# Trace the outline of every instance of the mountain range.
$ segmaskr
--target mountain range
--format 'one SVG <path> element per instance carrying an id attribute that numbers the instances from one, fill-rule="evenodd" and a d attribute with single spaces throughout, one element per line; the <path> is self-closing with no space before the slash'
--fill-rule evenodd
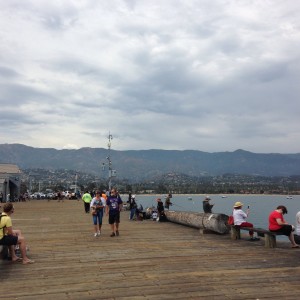
<path id="1" fill-rule="evenodd" d="M 102 172 L 108 172 L 108 167 L 109 157 L 111 161 L 111 169 L 116 170 L 117 178 L 127 178 L 133 180 L 150 179 L 168 173 L 177 173 L 186 174 L 190 176 L 211 176 L 227 174 L 240 174 L 270 176 L 288 176 L 300 174 L 300 153 L 294 154 L 278 154 L 274 153 L 264 154 L 254 153 L 242 150 L 238 150 L 231 152 L 219 152 L 211 153 L 194 150 L 128 150 L 124 151 L 110 150 L 102 148 L 93 148 L 67 149 L 59 150 L 52 148 L 36 148 L 20 144 L 0 144 L 0 163 L 5 163 L 16 164 L 21 169 L 27 169 L 36 168 L 52 170 L 63 169 L 79 171 L 94 174 L 102 174 Z"/>

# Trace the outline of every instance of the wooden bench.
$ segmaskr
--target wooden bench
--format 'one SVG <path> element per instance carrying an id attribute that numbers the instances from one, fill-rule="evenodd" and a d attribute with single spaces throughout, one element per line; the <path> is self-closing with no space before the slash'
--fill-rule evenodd
<path id="1" fill-rule="evenodd" d="M 256 232 L 260 237 L 264 237 L 265 241 L 265 247 L 270 248 L 276 248 L 276 235 L 282 235 L 265 229 L 259 228 L 243 227 L 235 225 L 232 225 L 231 228 L 231 239 L 240 239 L 241 237 L 240 232 L 241 230 L 250 231 Z"/>

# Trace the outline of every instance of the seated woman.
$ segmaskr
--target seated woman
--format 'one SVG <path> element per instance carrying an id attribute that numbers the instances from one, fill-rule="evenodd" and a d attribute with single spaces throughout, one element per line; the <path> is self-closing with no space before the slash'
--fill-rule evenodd
<path id="1" fill-rule="evenodd" d="M 140 205 L 136 208 L 136 216 L 137 220 L 142 221 L 144 218 L 143 208 L 142 204 L 138 204 Z"/>
<path id="2" fill-rule="evenodd" d="M 270 213 L 269 218 L 269 229 L 270 231 L 282 234 L 288 236 L 289 239 L 292 245 L 292 248 L 299 248 L 299 245 L 297 245 L 294 239 L 293 230 L 294 232 L 294 226 L 290 225 L 284 220 L 283 215 L 288 213 L 287 209 L 284 205 L 279 205 L 274 211 Z"/>
<path id="3" fill-rule="evenodd" d="M 249 208 L 247 209 L 246 214 L 242 209 L 243 203 L 239 202 L 236 202 L 233 208 L 234 208 L 233 211 L 234 225 L 240 226 L 243 227 L 248 227 L 253 228 L 253 224 L 246 221 L 250 211 Z M 250 239 L 251 241 L 255 241 L 260 239 L 256 237 L 254 237 L 253 231 L 249 231 Z"/>

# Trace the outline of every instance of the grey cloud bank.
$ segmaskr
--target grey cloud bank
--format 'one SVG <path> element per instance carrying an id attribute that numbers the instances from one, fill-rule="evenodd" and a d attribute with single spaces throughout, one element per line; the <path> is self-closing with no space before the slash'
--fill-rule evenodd
<path id="1" fill-rule="evenodd" d="M 71 148 L 92 147 L 107 147 L 107 136 L 110 131 L 114 137 L 112 147 L 119 150 L 136 149 L 192 149 L 210 152 L 229 151 L 240 149 L 261 153 L 300 153 L 299 113 L 300 43 L 299 19 L 300 1 L 254 1 L 170 1 L 91 1 L 18 1 L 12 0 L 0 2 L 0 122 L 1 128 L 0 143 L 20 143 L 35 147 Z"/>

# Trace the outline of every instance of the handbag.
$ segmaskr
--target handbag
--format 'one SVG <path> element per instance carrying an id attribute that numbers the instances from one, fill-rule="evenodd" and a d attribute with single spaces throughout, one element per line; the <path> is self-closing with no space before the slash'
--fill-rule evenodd
<path id="1" fill-rule="evenodd" d="M 229 226 L 230 225 L 234 225 L 234 219 L 232 215 L 230 215 L 227 222 Z"/>

